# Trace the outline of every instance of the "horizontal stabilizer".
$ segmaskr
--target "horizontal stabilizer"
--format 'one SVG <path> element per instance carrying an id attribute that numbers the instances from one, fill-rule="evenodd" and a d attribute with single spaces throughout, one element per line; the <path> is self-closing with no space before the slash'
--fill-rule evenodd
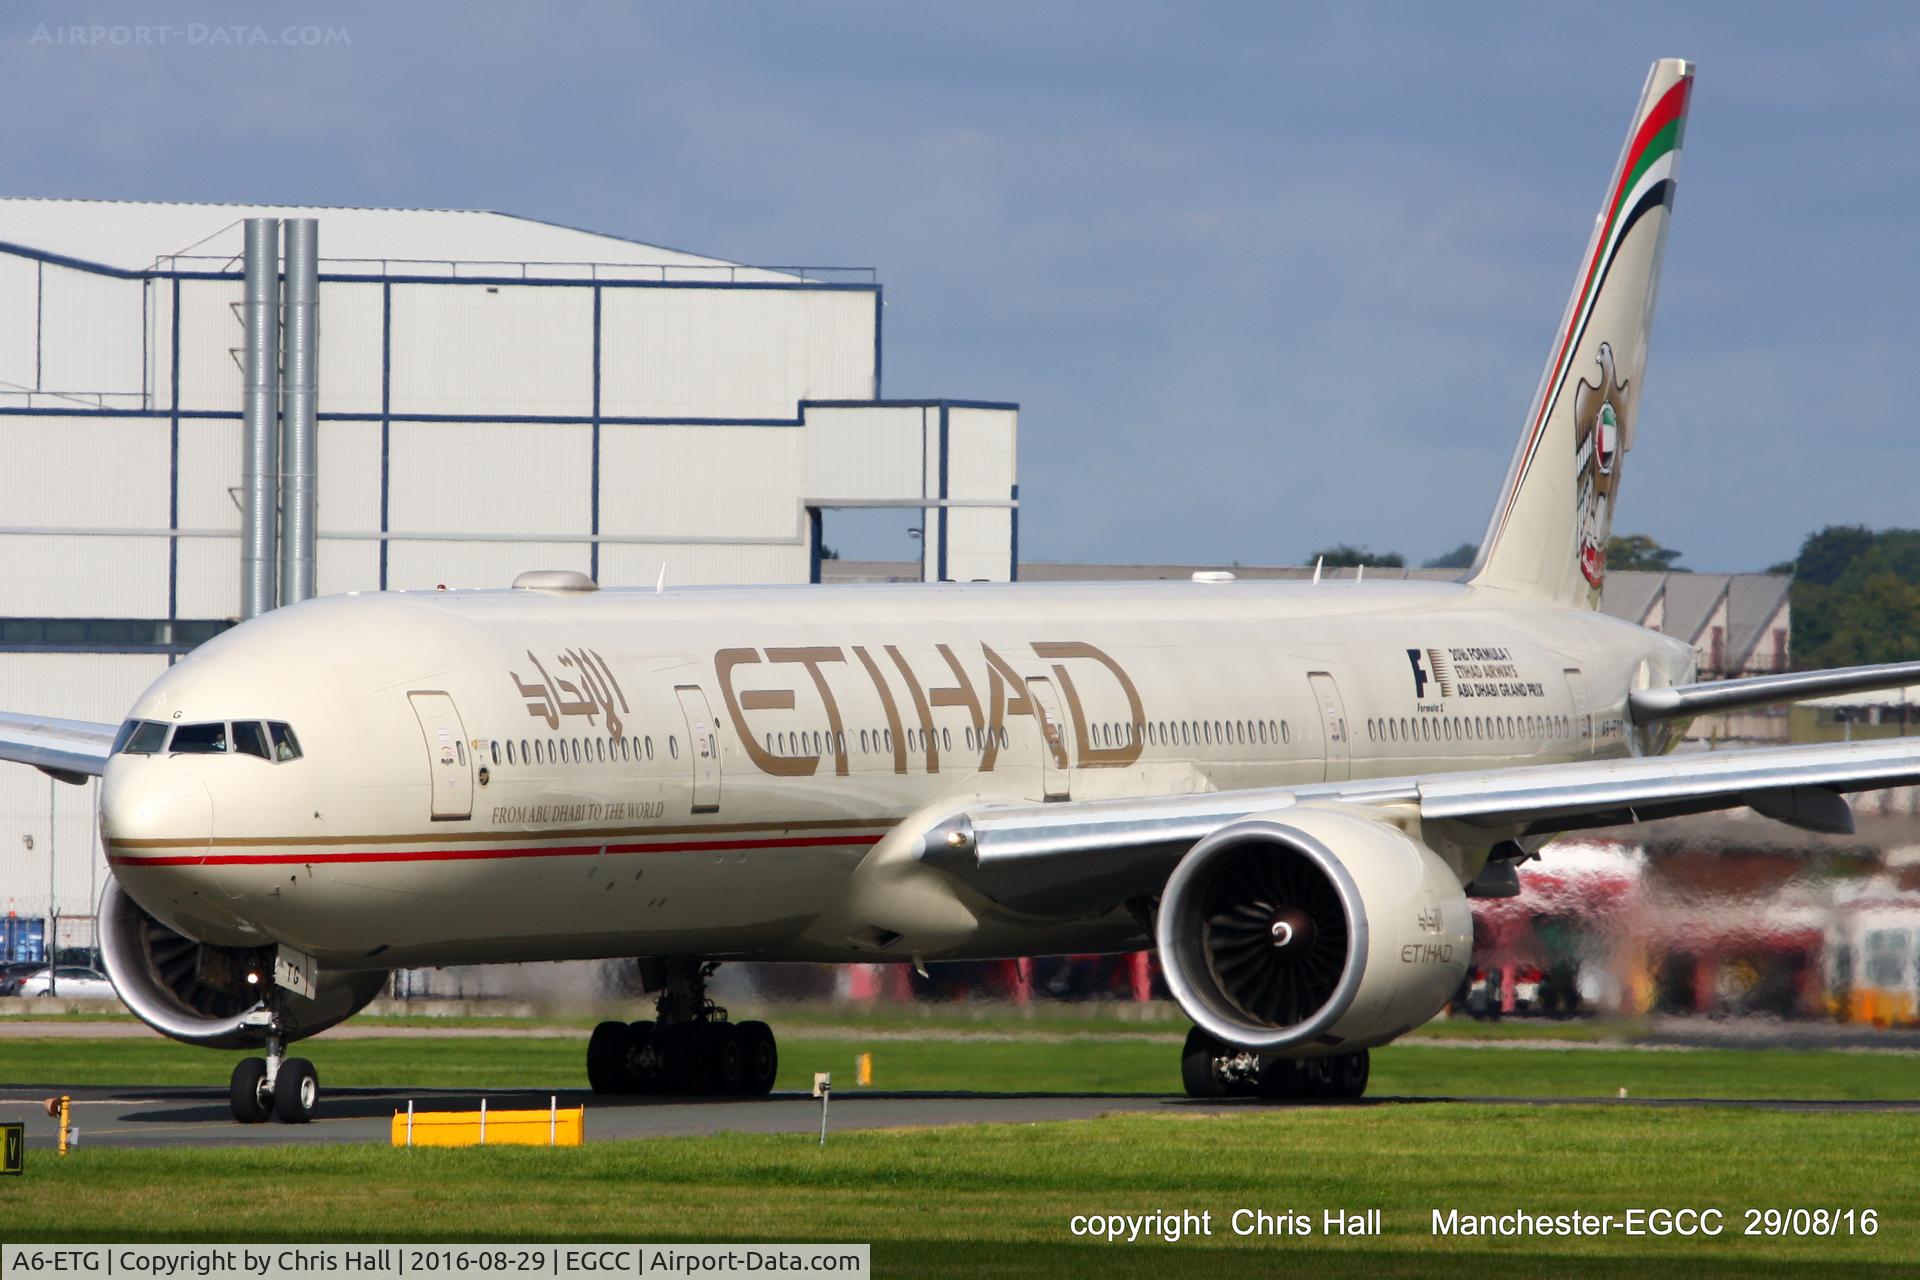
<path id="1" fill-rule="evenodd" d="M 1637 724 L 1737 710 L 1836 695 L 1897 688 L 1920 684 L 1920 661 L 1796 672 L 1632 691 L 1627 702 L 1630 718 Z"/>

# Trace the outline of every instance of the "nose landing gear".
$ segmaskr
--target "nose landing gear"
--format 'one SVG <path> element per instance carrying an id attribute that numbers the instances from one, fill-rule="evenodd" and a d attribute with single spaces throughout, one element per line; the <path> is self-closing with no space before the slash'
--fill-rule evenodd
<path id="1" fill-rule="evenodd" d="M 596 1025 L 587 1045 L 588 1078 L 594 1093 L 606 1095 L 711 1094 L 763 1096 L 772 1090 L 778 1067 L 777 1045 L 771 1029 L 763 1022 L 734 1023 L 705 995 L 705 982 L 719 965 L 684 956 L 641 961 L 644 988 L 659 991 L 655 1019 L 628 1024 L 610 1020 Z"/>
<path id="2" fill-rule="evenodd" d="M 267 1026 L 267 1056 L 245 1058 L 235 1067 L 230 1082 L 230 1104 L 235 1120 L 248 1124 L 265 1122 L 270 1119 L 289 1124 L 304 1124 L 311 1120 L 318 1099 L 318 1077 L 313 1063 L 303 1058 L 287 1058 L 277 1010 L 271 997 L 262 1013 Z"/>

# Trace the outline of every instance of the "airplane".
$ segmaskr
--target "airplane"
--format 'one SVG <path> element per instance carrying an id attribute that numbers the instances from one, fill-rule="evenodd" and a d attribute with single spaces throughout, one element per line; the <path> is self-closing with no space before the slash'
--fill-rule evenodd
<path id="1" fill-rule="evenodd" d="M 1254 582 L 1208 573 L 1191 582 L 604 589 L 576 571 L 529 571 L 505 589 L 352 593 L 311 600 L 244 622 L 188 654 L 140 696 L 120 726 L 0 715 L 0 756 L 75 782 L 101 777 L 100 821 L 111 874 L 99 910 L 104 965 L 124 1003 L 157 1032 L 194 1045 L 255 1049 L 230 1078 L 232 1114 L 242 1122 L 306 1122 L 318 1103 L 317 1070 L 287 1049 L 363 1009 L 397 967 L 636 957 L 655 1016 L 595 1026 L 584 1055 L 595 1093 L 769 1092 L 779 1063 L 773 1031 L 714 1006 L 706 982 L 721 961 L 902 962 L 1157 949 L 1171 994 L 1192 1021 L 1179 1068 L 1191 1096 L 1360 1097 L 1371 1050 L 1433 1017 L 1461 985 L 1473 944 L 1468 896 L 1517 893 L 1517 865 L 1569 830 L 1740 806 L 1813 831 L 1851 830 L 1846 792 L 1920 782 L 1920 746 L 1909 740 L 1675 753 L 1690 716 L 1920 681 L 1920 662 L 1701 683 L 1688 645 L 1597 612 L 1612 514 L 1633 431 L 1694 68 L 1669 58 L 1651 69 L 1475 564 L 1456 581 Z"/>

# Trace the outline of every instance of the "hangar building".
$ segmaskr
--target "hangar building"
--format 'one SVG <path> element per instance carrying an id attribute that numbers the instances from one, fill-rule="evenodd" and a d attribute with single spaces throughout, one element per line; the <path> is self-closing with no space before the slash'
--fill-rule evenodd
<path id="1" fill-rule="evenodd" d="M 923 578 L 1007 580 L 1015 567 L 1017 405 L 973 400 L 882 399 L 883 290 L 871 268 L 756 267 L 493 212 L 0 199 L 0 708 L 111 722 L 173 658 L 230 624 L 240 611 L 245 219 L 318 220 L 317 592 L 506 585 L 525 568 L 575 569 L 614 584 L 818 581 L 824 511 L 846 507 L 924 508 Z M 91 793 L 12 767 L 0 771 L 0 913 L 86 915 L 99 887 Z"/>

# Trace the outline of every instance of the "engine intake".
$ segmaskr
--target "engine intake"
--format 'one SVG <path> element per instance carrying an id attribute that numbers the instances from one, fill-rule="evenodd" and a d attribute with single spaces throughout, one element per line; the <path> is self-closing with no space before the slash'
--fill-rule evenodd
<path id="1" fill-rule="evenodd" d="M 207 945 L 174 931 L 141 907 L 115 880 L 109 879 L 100 906 L 102 960 L 115 990 L 130 1010 L 146 1024 L 172 1039 L 212 1048 L 251 1049 L 265 1045 L 266 1028 L 248 1017 L 261 1005 L 261 993 L 244 985 L 244 973 L 271 964 L 271 948 L 255 950 Z M 379 970 L 322 973 L 313 1000 L 287 994 L 280 1026 L 289 1041 L 317 1034 L 359 1011 L 379 993 L 387 975 Z"/>
<path id="2" fill-rule="evenodd" d="M 1164 973 L 1174 997 L 1198 1026 L 1222 1041 L 1252 1050 L 1303 1055 L 1344 1051 L 1389 1039 L 1435 1013 L 1458 986 L 1471 954 L 1471 921 L 1459 881 L 1436 854 L 1384 820 L 1304 807 L 1236 823 L 1205 838 L 1186 855 L 1166 882 L 1159 909 L 1157 939 Z"/>

